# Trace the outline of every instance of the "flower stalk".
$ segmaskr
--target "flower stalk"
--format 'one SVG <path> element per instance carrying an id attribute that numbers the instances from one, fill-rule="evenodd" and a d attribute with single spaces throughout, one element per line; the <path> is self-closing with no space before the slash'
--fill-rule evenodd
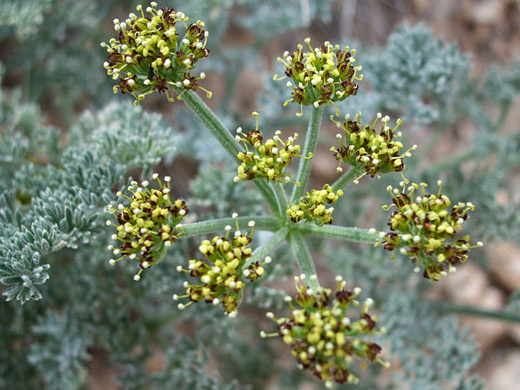
<path id="1" fill-rule="evenodd" d="M 289 242 L 291 249 L 296 257 L 296 261 L 302 274 L 305 275 L 305 280 L 308 286 L 315 292 L 317 291 L 320 285 L 317 276 L 315 264 L 313 260 L 310 252 L 302 234 L 298 231 L 292 230 L 289 236 Z"/>
<path id="2" fill-rule="evenodd" d="M 520 314 L 517 314 L 503 311 L 495 310 L 490 310 L 479 308 L 463 305 L 459 305 L 455 304 L 447 303 L 434 302 L 435 307 L 442 312 L 447 313 L 453 313 L 478 317 L 482 318 L 486 318 L 500 320 L 515 323 L 520 323 Z"/>
<path id="3" fill-rule="evenodd" d="M 304 147 L 302 154 L 304 156 L 313 156 L 317 143 L 319 132 L 321 125 L 324 106 L 322 105 L 316 107 L 313 106 L 311 117 L 308 126 Z M 291 198 L 291 203 L 297 203 L 300 197 L 305 193 L 305 189 L 309 178 L 312 165 L 312 158 L 307 158 L 300 161 L 294 187 Z"/>
<path id="4" fill-rule="evenodd" d="M 201 121 L 233 159 L 237 159 L 236 155 L 242 151 L 239 145 L 219 119 L 197 94 L 192 91 L 184 91 L 182 98 L 185 103 L 190 109 Z M 263 181 L 255 180 L 254 183 L 266 201 L 270 206 L 272 210 L 276 210 L 278 205 L 276 197 L 274 193 L 267 183 Z M 183 92 L 181 89 L 173 88 L 179 93 Z"/>
<path id="5" fill-rule="evenodd" d="M 275 193 L 278 205 L 278 212 L 281 218 L 282 217 L 283 217 L 288 206 L 288 202 L 285 191 L 284 190 L 281 184 L 277 182 L 272 182 L 271 185 Z"/>
<path id="6" fill-rule="evenodd" d="M 289 230 L 287 227 L 282 227 L 275 232 L 267 241 L 254 250 L 250 258 L 245 262 L 245 267 L 247 267 L 251 264 L 259 261 L 263 259 L 270 253 L 279 245 L 286 240 Z"/>
<path id="7" fill-rule="evenodd" d="M 224 230 L 226 226 L 234 224 L 236 219 L 232 218 L 223 218 L 212 220 L 204 221 L 183 225 L 183 235 L 180 237 L 191 237 L 206 234 L 215 233 Z M 250 221 L 255 221 L 255 226 L 258 230 L 271 231 L 276 231 L 279 227 L 279 223 L 276 218 L 272 217 L 252 216 L 237 217 L 238 224 L 240 229 L 245 229 Z"/>
<path id="8" fill-rule="evenodd" d="M 354 227 L 349 227 L 329 225 L 318 226 L 311 224 L 304 224 L 297 227 L 298 231 L 302 234 L 317 237 L 348 241 L 363 242 L 373 244 L 381 241 L 379 235 L 372 229 L 361 229 Z"/>

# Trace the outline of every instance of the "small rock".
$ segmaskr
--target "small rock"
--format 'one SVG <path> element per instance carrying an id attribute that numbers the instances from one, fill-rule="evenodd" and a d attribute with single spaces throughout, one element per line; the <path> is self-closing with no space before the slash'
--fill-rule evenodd
<path id="1" fill-rule="evenodd" d="M 491 388 L 499 390 L 501 389 L 508 390 L 520 390 L 520 351 L 511 351 L 503 356 L 502 361 L 494 366 L 494 369 L 490 372 L 489 376 L 485 378 L 488 386 Z"/>
<path id="2" fill-rule="evenodd" d="M 512 243 L 500 243 L 489 247 L 487 251 L 490 264 L 490 269 L 493 274 L 500 282 L 504 287 L 510 291 L 513 291 L 520 288 L 520 248 L 516 245 Z"/>
<path id="3" fill-rule="evenodd" d="M 473 22 L 477 24 L 490 25 L 498 25 L 501 21 L 503 17 L 505 4 L 502 0 L 487 0 L 480 2 L 473 2 L 468 10 L 470 18 Z"/>
<path id="4" fill-rule="evenodd" d="M 486 274 L 477 266 L 469 263 L 457 268 L 457 272 L 438 283 L 448 297 L 448 301 L 458 304 L 480 309 L 499 310 L 503 308 L 505 304 L 505 294 L 499 289 L 490 285 Z M 475 337 L 481 351 L 484 351 L 491 347 L 501 338 L 505 335 L 508 329 L 508 325 L 505 321 L 496 320 L 473 316 L 461 315 L 460 320 L 461 324 L 468 326 Z"/>

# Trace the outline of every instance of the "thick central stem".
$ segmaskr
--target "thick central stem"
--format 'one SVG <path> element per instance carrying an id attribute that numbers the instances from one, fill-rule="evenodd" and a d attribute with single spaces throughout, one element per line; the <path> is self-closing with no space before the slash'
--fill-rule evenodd
<path id="1" fill-rule="evenodd" d="M 374 244 L 381 241 L 379 235 L 374 231 L 352 227 L 348 227 L 329 225 L 318 226 L 311 224 L 304 224 L 297 227 L 297 228 L 302 234 L 331 239 L 359 242 L 364 242 Z"/>
<path id="2" fill-rule="evenodd" d="M 243 217 L 238 217 L 235 221 L 235 218 L 226 218 L 204 221 L 183 225 L 183 234 L 178 238 L 182 238 L 195 236 L 223 231 L 227 225 L 234 226 L 237 220 L 240 229 L 248 229 L 248 225 L 250 221 L 255 221 L 255 228 L 259 230 L 272 231 L 279 229 L 280 225 L 276 218 L 272 217 L 254 216 L 245 216 Z"/>

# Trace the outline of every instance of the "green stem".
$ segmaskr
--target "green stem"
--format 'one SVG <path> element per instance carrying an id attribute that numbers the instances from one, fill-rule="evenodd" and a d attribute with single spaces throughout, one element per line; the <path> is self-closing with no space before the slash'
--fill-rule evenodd
<path id="1" fill-rule="evenodd" d="M 314 155 L 323 114 L 324 106 L 322 105 L 317 108 L 314 106 L 308 126 L 304 148 L 302 155 L 307 158 L 301 158 L 298 170 L 296 180 L 291 199 L 291 203 L 296 203 L 304 194 L 311 170 L 313 158 L 308 158 L 309 154 Z"/>
<path id="2" fill-rule="evenodd" d="M 305 275 L 305 279 L 308 286 L 315 292 L 319 286 L 319 282 L 317 276 L 315 265 L 310 252 L 301 233 L 298 231 L 293 230 L 289 236 L 289 242 L 292 250 L 296 258 L 297 263 L 300 269 L 301 273 Z"/>
<path id="3" fill-rule="evenodd" d="M 239 145 L 235 139 L 218 118 L 199 96 L 193 91 L 186 91 L 181 88 L 175 87 L 176 92 L 180 95 L 182 92 L 182 99 L 185 103 L 200 120 L 201 120 L 211 133 L 225 149 L 233 159 L 236 159 L 237 154 L 242 151 Z"/>
<path id="4" fill-rule="evenodd" d="M 503 311 L 499 311 L 483 309 L 462 305 L 439 303 L 434 302 L 435 306 L 441 311 L 474 316 L 507 321 L 511 322 L 520 323 L 520 315 Z"/>
<path id="5" fill-rule="evenodd" d="M 346 188 L 348 186 L 358 177 L 362 170 L 351 167 L 351 168 L 338 179 L 331 185 L 334 190 L 335 191 Z"/>
<path id="6" fill-rule="evenodd" d="M 372 233 L 367 229 L 361 229 L 354 227 L 348 227 L 328 225 L 320 226 L 309 224 L 303 224 L 296 229 L 304 235 L 309 235 L 319 237 L 342 240 L 360 242 L 364 242 L 374 244 L 380 241 L 380 239 L 377 233 Z"/>
<path id="7" fill-rule="evenodd" d="M 264 243 L 254 250 L 250 258 L 248 258 L 243 268 L 246 269 L 255 262 L 263 260 L 267 255 L 281 243 L 286 240 L 289 230 L 286 226 L 279 229 Z"/>
<path id="8" fill-rule="evenodd" d="M 223 231 L 227 225 L 235 226 L 235 218 L 224 218 L 220 219 L 206 221 L 183 225 L 184 232 L 179 238 L 195 236 Z M 280 225 L 276 218 L 272 217 L 251 216 L 237 217 L 240 230 L 248 228 L 248 224 L 251 220 L 255 222 L 255 229 L 269 231 L 274 231 L 278 229 Z"/>
<path id="9" fill-rule="evenodd" d="M 286 194 L 280 183 L 276 182 L 271 182 L 274 191 L 277 199 L 278 205 L 279 216 L 282 217 L 286 216 L 285 211 L 287 210 L 288 206 L 288 201 L 286 195 Z"/>
<path id="10" fill-rule="evenodd" d="M 182 94 L 182 99 L 185 103 L 192 111 L 204 124 L 211 133 L 224 148 L 233 159 L 237 161 L 237 154 L 242 151 L 238 143 L 214 113 L 194 91 L 186 91 L 181 88 L 174 87 L 175 90 L 179 95 Z M 277 210 L 277 201 L 275 195 L 272 190 L 265 181 L 255 180 L 253 182 L 270 206 L 272 210 Z"/>

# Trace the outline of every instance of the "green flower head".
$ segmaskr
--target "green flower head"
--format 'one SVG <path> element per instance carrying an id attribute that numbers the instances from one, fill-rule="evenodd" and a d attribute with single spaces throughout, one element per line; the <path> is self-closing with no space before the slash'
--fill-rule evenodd
<path id="1" fill-rule="evenodd" d="M 343 196 L 343 190 L 338 190 L 335 194 L 333 189 L 329 184 L 325 184 L 321 190 L 312 189 L 311 192 L 302 197 L 297 205 L 292 205 L 291 208 L 287 209 L 286 213 L 290 218 L 292 222 L 299 222 L 303 220 L 315 223 L 319 226 L 326 224 L 331 224 L 333 221 L 332 213 L 334 209 L 333 207 L 326 208 L 325 204 L 335 204 L 340 197 Z"/>
<path id="2" fill-rule="evenodd" d="M 468 212 L 476 207 L 470 202 L 464 203 L 460 202 L 451 207 L 451 200 L 445 195 L 441 194 L 442 182 L 438 181 L 439 189 L 437 194 L 428 194 L 424 191 L 428 184 L 422 184 L 411 183 L 403 177 L 401 184 L 401 190 L 388 187 L 389 192 L 393 198 L 393 205 L 383 206 L 386 211 L 395 206 L 388 223 L 391 233 L 379 233 L 383 241 L 377 245 L 383 245 L 384 249 L 391 251 L 398 249 L 402 255 L 409 256 L 416 265 L 415 271 L 419 272 L 422 266 L 424 270 L 424 277 L 434 282 L 447 275 L 446 269 L 450 272 L 456 272 L 455 264 L 466 262 L 469 250 L 482 245 L 481 241 L 475 246 L 469 245 L 469 235 L 458 238 L 456 236 L 463 223 L 469 216 Z M 414 195 L 419 188 L 421 189 L 421 195 Z"/>
<path id="3" fill-rule="evenodd" d="M 117 224 L 107 219 L 107 225 L 116 227 L 117 231 L 111 238 L 121 243 L 118 248 L 112 245 L 107 248 L 120 258 L 109 260 L 112 265 L 126 258 L 139 260 L 141 269 L 134 279 L 138 281 L 143 270 L 163 261 L 167 248 L 171 246 L 183 232 L 182 220 L 189 211 L 186 202 L 179 199 L 172 202 L 170 198 L 170 178 L 165 176 L 165 184 L 163 184 L 156 173 L 152 176 L 159 183 L 159 189 L 150 189 L 147 181 L 141 182 L 142 188 L 134 180 L 127 189 L 132 193 L 131 197 L 118 191 L 118 196 L 128 199 L 129 205 L 118 204 L 116 208 L 110 204 L 109 211 L 117 220 Z"/>
<path id="4" fill-rule="evenodd" d="M 308 370 L 319 379 L 325 382 L 326 387 L 332 388 L 334 383 L 357 383 L 358 379 L 351 370 L 352 363 L 357 359 L 363 369 L 369 363 L 376 361 L 386 366 L 389 364 L 378 357 L 382 348 L 377 344 L 369 340 L 371 335 L 385 333 L 385 329 L 376 330 L 377 317 L 369 312 L 373 304 L 372 299 L 368 298 L 362 306 L 356 299 L 361 294 L 361 288 L 346 289 L 346 283 L 341 277 L 337 277 L 337 292 L 333 297 L 331 289 L 321 287 L 314 291 L 305 285 L 305 275 L 295 278 L 298 293 L 295 300 L 297 305 L 293 305 L 291 296 L 286 298 L 291 310 L 287 318 L 277 318 L 271 313 L 267 313 L 268 317 L 275 321 L 278 329 L 277 333 L 268 334 L 261 332 L 261 337 L 280 336 L 286 344 L 291 347 L 293 356 L 297 359 L 300 368 Z M 361 306 L 360 316 L 356 320 L 349 311 L 351 305 L 357 307 Z"/>
<path id="5" fill-rule="evenodd" d="M 258 113 L 254 112 L 253 114 L 256 118 L 256 130 L 251 130 L 245 133 L 238 127 L 236 140 L 244 144 L 246 151 L 238 153 L 237 157 L 241 162 L 238 168 L 238 173 L 234 180 L 236 183 L 240 180 L 252 180 L 255 178 L 263 178 L 267 180 L 284 183 L 291 182 L 290 175 L 283 172 L 294 157 L 304 157 L 300 155 L 300 146 L 294 143 L 299 138 L 296 133 L 285 141 L 280 138 L 281 131 L 276 131 L 275 136 L 271 139 L 264 140 L 262 133 L 258 129 Z M 313 158 L 311 154 L 306 158 Z"/>
<path id="6" fill-rule="evenodd" d="M 351 167 L 363 173 L 353 181 L 357 184 L 360 178 L 366 175 L 372 177 L 391 172 L 398 172 L 406 168 L 402 158 L 411 156 L 410 150 L 414 150 L 418 147 L 415 145 L 406 152 L 400 152 L 404 145 L 396 139 L 402 136 L 401 132 L 395 132 L 402 123 L 399 118 L 396 125 L 393 129 L 388 126 L 390 118 L 387 116 L 383 117 L 379 112 L 376 118 L 372 124 L 361 125 L 360 120 L 362 116 L 359 112 L 352 121 L 347 113 L 345 117 L 345 122 L 335 121 L 331 115 L 331 119 L 338 127 L 344 130 L 344 135 L 338 133 L 337 137 L 340 143 L 340 148 L 331 147 L 334 157 L 341 162 L 336 171 L 342 172 L 341 163 L 345 162 Z M 379 130 L 375 127 L 381 122 Z"/>
<path id="7" fill-rule="evenodd" d="M 224 237 L 216 236 L 211 240 L 202 240 L 199 250 L 206 259 L 202 260 L 193 259 L 189 261 L 188 269 L 184 269 L 181 265 L 177 268 L 179 272 L 184 272 L 200 281 L 193 284 L 185 281 L 186 294 L 181 296 L 174 294 L 173 299 L 177 300 L 185 298 L 190 299 L 187 304 L 179 303 L 178 306 L 181 310 L 195 302 L 205 301 L 214 305 L 222 304 L 226 315 L 233 317 L 237 315 L 246 280 L 255 281 L 264 274 L 263 266 L 271 262 L 271 257 L 266 257 L 263 263 L 256 262 L 249 264 L 247 260 L 252 256 L 252 250 L 249 246 L 254 232 L 254 222 L 250 220 L 249 225 L 252 229 L 249 236 L 241 233 L 238 226 L 237 214 L 233 214 L 236 221 L 236 232 L 230 237 L 231 225 L 226 227 L 226 233 Z"/>
<path id="8" fill-rule="evenodd" d="M 348 46 L 344 50 L 340 50 L 338 45 L 332 46 L 328 41 L 318 48 L 312 48 L 309 37 L 305 41 L 311 51 L 303 52 L 303 45 L 298 45 L 298 49 L 292 53 L 286 52 L 278 60 L 285 65 L 285 77 L 274 76 L 275 81 L 282 80 L 286 77 L 292 79 L 286 84 L 293 90 L 292 98 L 286 101 L 285 106 L 291 100 L 302 107 L 310 105 L 317 107 L 321 105 L 344 100 L 349 96 L 357 94 L 358 86 L 356 81 L 363 79 L 360 73 L 361 67 L 353 65 L 355 61 L 355 50 L 350 50 Z M 297 116 L 303 115 L 301 111 Z"/>
<path id="9" fill-rule="evenodd" d="M 150 7 L 146 9 L 148 16 L 146 16 L 141 5 L 137 6 L 140 15 L 131 13 L 126 21 L 114 20 L 114 27 L 119 36 L 110 40 L 108 44 L 102 42 L 101 46 L 107 48 L 108 58 L 104 65 L 107 72 L 114 80 L 120 80 L 117 86 L 114 86 L 114 93 L 131 93 L 136 99 L 136 105 L 147 95 L 155 91 L 160 93 L 165 92 L 169 102 L 174 100 L 170 95 L 171 88 L 175 87 L 187 90 L 194 90 L 201 87 L 196 82 L 205 78 L 204 72 L 196 77 L 190 73 L 195 67 L 198 60 L 209 55 L 209 50 L 205 48 L 208 34 L 204 29 L 204 23 L 200 21 L 187 25 L 188 18 L 181 12 L 177 12 L 169 8 L 156 9 L 158 3 L 152 2 Z M 180 40 L 179 25 L 185 29 L 184 37 Z M 210 98 L 211 93 L 204 89 Z"/>

